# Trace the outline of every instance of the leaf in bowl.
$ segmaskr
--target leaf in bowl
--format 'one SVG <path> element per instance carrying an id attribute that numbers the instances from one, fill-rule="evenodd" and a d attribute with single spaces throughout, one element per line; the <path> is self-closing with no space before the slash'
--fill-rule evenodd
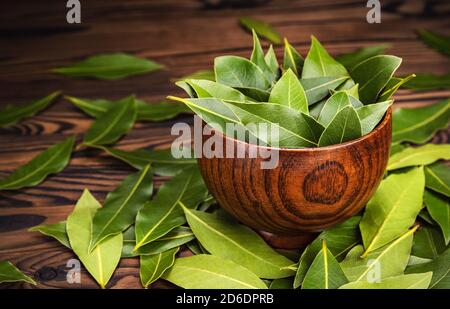
<path id="1" fill-rule="evenodd" d="M 294 109 L 306 114 L 308 114 L 308 104 L 306 95 L 304 90 L 302 86 L 297 77 L 291 69 L 288 69 L 283 75 L 276 83 L 272 89 L 270 94 L 269 101 L 271 103 L 277 103 Z"/>

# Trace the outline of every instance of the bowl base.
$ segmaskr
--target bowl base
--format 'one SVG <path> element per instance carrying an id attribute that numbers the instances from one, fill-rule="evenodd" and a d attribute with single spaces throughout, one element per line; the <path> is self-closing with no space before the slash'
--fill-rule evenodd
<path id="1" fill-rule="evenodd" d="M 257 231 L 260 235 L 268 244 L 274 248 L 279 249 L 302 249 L 306 247 L 310 243 L 320 234 L 316 233 L 303 232 L 297 235 L 281 235 L 275 234 L 268 232 L 259 230 Z"/>

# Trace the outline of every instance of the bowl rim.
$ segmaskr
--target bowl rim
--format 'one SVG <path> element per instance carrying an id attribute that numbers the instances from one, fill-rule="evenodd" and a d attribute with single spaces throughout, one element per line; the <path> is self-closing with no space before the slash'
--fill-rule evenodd
<path id="1" fill-rule="evenodd" d="M 386 127 L 387 124 L 391 121 L 392 117 L 392 104 L 387 110 L 384 115 L 382 121 L 378 123 L 376 127 L 372 131 L 367 134 L 356 139 L 351 140 L 343 143 L 321 147 L 315 147 L 307 148 L 309 147 L 299 148 L 287 148 L 273 147 L 260 145 L 250 144 L 247 142 L 241 141 L 227 136 L 218 130 L 211 128 L 211 132 L 218 135 L 223 137 L 224 139 L 234 141 L 234 142 L 249 145 L 253 147 L 262 148 L 270 150 L 276 150 L 286 152 L 314 152 L 334 150 L 347 147 L 354 145 L 371 138 L 379 132 Z"/>

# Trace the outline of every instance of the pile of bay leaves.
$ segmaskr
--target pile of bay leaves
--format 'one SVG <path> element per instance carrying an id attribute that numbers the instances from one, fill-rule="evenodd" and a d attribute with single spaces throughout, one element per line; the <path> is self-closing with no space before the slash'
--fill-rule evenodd
<path id="1" fill-rule="evenodd" d="M 126 151 L 111 147 L 139 121 L 162 121 L 188 111 L 184 105 L 165 103 L 150 104 L 131 96 L 118 101 L 95 100 L 65 97 L 95 120 L 80 142 L 71 137 L 49 148 L 0 181 L 0 190 L 15 190 L 40 184 L 48 175 L 60 172 L 68 165 L 73 152 L 96 148 L 130 165 L 137 171 L 124 179 L 118 187 L 107 195 L 102 206 L 86 188 L 65 221 L 33 227 L 30 231 L 38 231 L 57 240 L 76 254 L 86 269 L 103 289 L 107 286 L 121 258 L 140 258 L 140 280 L 145 288 L 161 278 L 183 288 L 441 288 L 450 288 L 450 168 L 442 160 L 450 160 L 450 144 L 427 144 L 437 131 L 448 126 L 450 119 L 450 99 L 416 109 L 397 109 L 393 114 L 393 144 L 385 177 L 362 213 L 322 233 L 301 252 L 273 249 L 253 230 L 241 224 L 222 210 L 208 193 L 194 159 L 174 159 L 169 150 L 146 150 Z M 192 99 L 181 99 L 188 107 L 208 120 L 207 108 L 227 101 L 227 107 L 253 104 L 262 109 L 288 109 L 290 115 L 313 121 L 316 126 L 324 129 L 309 145 L 301 144 L 299 139 L 291 139 L 290 147 L 308 147 L 343 142 L 335 137 L 322 137 L 338 116 L 353 117 L 353 124 L 344 140 L 367 134 L 376 126 L 390 104 L 389 97 L 409 78 L 392 77 L 400 59 L 390 56 L 377 56 L 382 50 L 378 48 L 367 48 L 333 59 L 314 37 L 310 52 L 305 60 L 286 40 L 283 65 L 280 71 L 273 48 L 264 57 L 256 35 L 251 61 L 230 57 L 216 59 L 216 82 L 209 72 L 200 72 L 177 83 L 191 94 Z M 123 54 L 95 56 L 69 67 L 54 70 L 67 76 L 115 79 L 160 69 L 160 64 Z M 54 93 L 23 107 L 7 107 L 0 115 L 0 126 L 9 126 L 44 109 L 60 94 Z M 22 273 L 10 262 L 0 262 L 0 282 L 24 281 L 35 284 L 34 280 Z M 248 80 L 234 79 L 234 61 L 239 61 Z M 173 177 L 154 192 L 153 179 L 154 175 Z M 366 72 L 378 71 L 374 78 Z"/>

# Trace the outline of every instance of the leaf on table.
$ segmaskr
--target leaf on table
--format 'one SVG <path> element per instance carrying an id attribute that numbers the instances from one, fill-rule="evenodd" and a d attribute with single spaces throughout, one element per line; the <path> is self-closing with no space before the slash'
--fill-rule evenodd
<path id="1" fill-rule="evenodd" d="M 252 29 L 253 37 L 253 49 L 250 60 L 255 64 L 263 71 L 266 78 L 270 83 L 271 84 L 275 81 L 276 77 L 276 76 L 273 71 L 268 65 L 265 58 L 265 55 L 261 46 L 261 44 L 257 35 L 255 31 L 253 30 Z"/>
<path id="2" fill-rule="evenodd" d="M 179 247 L 175 248 L 167 251 L 152 255 L 142 255 L 140 258 L 140 277 L 142 285 L 146 288 L 151 284 L 160 278 L 166 270 L 167 271 L 175 262 L 175 256 L 179 249 Z"/>
<path id="3" fill-rule="evenodd" d="M 341 54 L 336 57 L 336 60 L 346 67 L 348 70 L 352 70 L 354 66 L 367 59 L 384 53 L 391 45 L 386 44 L 378 45 L 361 48 L 349 53 Z"/>
<path id="4" fill-rule="evenodd" d="M 402 59 L 394 56 L 386 55 L 379 55 L 367 59 L 359 63 L 351 70 L 350 75 L 355 82 L 359 84 L 359 92 L 360 100 L 365 104 L 369 104 L 377 102 L 378 97 L 402 62 Z"/>
<path id="5" fill-rule="evenodd" d="M 140 149 L 132 151 L 128 151 L 107 147 L 100 146 L 99 148 L 115 158 L 120 160 L 139 170 L 151 164 L 153 173 L 162 176 L 173 176 L 183 169 L 197 164 L 197 160 L 193 156 L 185 158 L 175 158 L 172 154 L 171 149 L 155 150 Z"/>
<path id="6" fill-rule="evenodd" d="M 446 89 L 450 89 L 450 74 L 439 75 L 433 74 L 421 73 L 417 73 L 415 78 L 409 81 L 402 85 L 402 87 L 414 90 L 419 90 L 417 91 L 425 90 Z"/>
<path id="7" fill-rule="evenodd" d="M 389 107 L 392 105 L 393 101 L 389 100 L 390 101 L 381 102 L 362 106 L 356 109 L 356 111 L 359 117 L 361 124 L 362 131 L 362 135 L 365 135 L 369 133 L 380 123 Z"/>
<path id="8" fill-rule="evenodd" d="M 393 170 L 402 168 L 406 167 L 422 165 L 428 165 L 438 160 L 450 160 L 450 144 L 426 144 L 426 145 L 414 148 L 412 147 L 407 148 L 391 156 L 388 161 L 387 170 Z"/>
<path id="9" fill-rule="evenodd" d="M 347 76 L 342 76 L 340 77 L 319 77 L 303 79 L 300 79 L 300 82 L 304 88 L 308 103 L 310 106 L 318 102 L 323 99 L 329 95 L 330 91 L 336 89 L 340 85 L 345 82 L 348 78 Z"/>
<path id="10" fill-rule="evenodd" d="M 291 69 L 288 69 L 276 83 L 273 87 L 270 93 L 269 102 L 272 103 L 277 103 L 291 108 L 306 114 L 308 114 L 308 104 L 306 95 L 304 90 L 302 86 L 297 77 Z"/>
<path id="11" fill-rule="evenodd" d="M 129 76 L 138 75 L 159 70 L 161 70 L 163 66 L 153 61 L 122 53 L 117 53 L 113 54 L 105 54 L 93 56 L 67 67 L 63 67 L 51 70 L 54 72 L 71 77 L 85 77 L 111 80 L 120 79 Z"/>
<path id="12" fill-rule="evenodd" d="M 277 58 L 277 57 L 273 48 L 273 47 L 272 43 L 269 48 L 264 57 L 265 61 L 267 65 L 271 70 L 276 79 L 280 78 L 279 77 L 280 71 L 279 64 Z"/>
<path id="13" fill-rule="evenodd" d="M 351 106 L 350 98 L 348 94 L 342 91 L 338 91 L 328 98 L 325 103 L 320 113 L 318 118 L 318 122 L 322 124 L 326 128 L 340 110 L 347 106 Z"/>
<path id="14" fill-rule="evenodd" d="M 428 259 L 434 259 L 438 257 L 446 248 L 443 238 L 439 230 L 434 227 L 430 226 L 423 226 L 418 229 L 414 237 L 413 245 L 411 255 L 421 258 Z"/>
<path id="15" fill-rule="evenodd" d="M 207 191 L 200 173 L 197 166 L 193 166 L 185 169 L 170 180 L 162 185 L 154 198 L 145 205 L 138 213 L 135 226 L 136 236 L 136 242 L 135 251 L 146 244 L 150 243 L 165 235 L 175 228 L 185 223 L 186 221 L 181 205 L 187 208 L 194 208 L 205 199 Z"/>
<path id="16" fill-rule="evenodd" d="M 0 127 L 8 127 L 13 125 L 25 118 L 31 117 L 33 116 L 47 107 L 53 102 L 54 102 L 55 98 L 59 96 L 61 92 L 57 91 L 52 93 L 45 97 L 20 106 L 8 105 L 0 111 Z"/>
<path id="17" fill-rule="evenodd" d="M 393 118 L 392 122 L 393 126 L 392 139 L 393 142 L 401 142 L 406 141 L 421 144 L 426 142 L 433 137 L 436 132 L 440 129 L 447 128 L 450 122 L 450 99 L 446 99 L 437 103 L 423 107 L 411 109 L 402 108 L 396 109 L 393 113 Z"/>
<path id="18" fill-rule="evenodd" d="M 290 69 L 294 72 L 296 76 L 300 77 L 303 68 L 304 60 L 303 58 L 297 50 L 289 43 L 287 39 L 284 39 L 284 53 L 283 66 L 284 70 L 286 70 Z"/>
<path id="19" fill-rule="evenodd" d="M 175 228 L 169 232 L 165 235 L 152 242 L 147 244 L 140 247 L 134 252 L 139 255 L 152 255 L 160 253 L 182 245 L 192 241 L 195 237 L 191 229 L 184 226 L 180 226 Z"/>
<path id="20" fill-rule="evenodd" d="M 430 262 L 411 266 L 408 267 L 405 272 L 406 274 L 419 273 L 423 273 L 431 271 L 434 272 L 429 287 L 431 289 L 450 289 L 450 248 L 447 248 L 439 257 Z"/>
<path id="21" fill-rule="evenodd" d="M 445 164 L 437 162 L 431 165 L 425 167 L 426 187 L 434 191 L 442 194 L 450 198 L 450 167 Z"/>
<path id="22" fill-rule="evenodd" d="M 383 279 L 379 282 L 360 281 L 356 282 L 352 282 L 344 285 L 339 288 L 342 289 L 427 289 L 431 281 L 433 273 L 431 272 L 426 272 L 426 273 L 395 276 Z"/>
<path id="23" fill-rule="evenodd" d="M 242 266 L 233 262 L 214 255 L 199 254 L 194 256 L 176 259 L 175 263 L 170 270 L 164 273 L 162 277 L 166 280 L 176 285 L 186 289 L 267 289 L 266 284 L 254 274 L 250 271 Z"/>
<path id="24" fill-rule="evenodd" d="M 425 181 L 422 167 L 400 174 L 392 174 L 383 180 L 375 193 L 367 204 L 362 218 L 360 224 L 360 228 L 365 249 L 364 256 L 370 252 L 385 245 L 406 232 L 414 223 L 418 214 L 422 208 L 422 203 Z"/>
<path id="25" fill-rule="evenodd" d="M 243 125 L 248 125 L 247 129 L 260 140 L 272 146 L 276 146 L 292 148 L 305 147 L 315 147 L 323 130 L 323 126 L 318 123 L 315 119 L 303 113 L 280 104 L 254 103 L 250 104 L 246 103 L 228 102 L 230 107 Z M 262 125 L 269 124 L 264 131 Z"/>
<path id="26" fill-rule="evenodd" d="M 141 121 L 161 121 L 171 119 L 182 113 L 191 112 L 184 105 L 173 103 L 164 102 L 152 103 L 150 104 L 136 98 L 136 109 L 137 113 L 136 120 Z M 128 100 L 128 98 L 120 99 L 122 100 L 113 101 L 102 99 L 97 99 L 93 100 L 89 99 L 66 96 L 65 98 L 77 107 L 87 114 L 95 118 L 99 117 L 115 104 L 121 104 L 123 100 Z"/>
<path id="27" fill-rule="evenodd" d="M 226 100 L 230 100 L 240 102 L 244 102 L 249 100 L 244 94 L 237 90 L 233 88 L 213 81 L 203 80 L 197 80 L 191 79 L 186 81 L 192 88 L 195 92 L 198 98 L 214 98 Z"/>
<path id="28" fill-rule="evenodd" d="M 200 70 L 192 73 L 179 78 L 174 79 L 171 81 L 182 81 L 190 79 L 204 80 L 215 81 L 215 75 L 213 70 Z"/>
<path id="29" fill-rule="evenodd" d="M 435 222 L 436 221 L 440 228 L 446 245 L 448 245 L 450 241 L 450 207 L 449 198 L 433 192 L 426 190 L 424 194 L 424 202 L 426 206 L 429 213 Z"/>
<path id="30" fill-rule="evenodd" d="M 70 243 L 67 235 L 66 226 L 66 221 L 62 221 L 54 224 L 48 224 L 35 226 L 29 229 L 28 231 L 36 232 L 40 232 L 40 233 L 53 238 L 57 240 L 63 245 L 68 248 L 70 248 Z"/>
<path id="31" fill-rule="evenodd" d="M 364 252 L 363 246 L 359 245 L 353 248 L 348 254 L 345 259 L 341 262 L 341 266 L 346 276 L 350 282 L 365 281 L 372 279 L 375 273 L 382 279 L 403 274 L 405 268 L 408 262 L 411 250 L 413 239 L 413 235 L 417 227 L 415 227 L 404 234 L 395 240 L 379 248 L 368 253 L 365 259 L 361 257 Z"/>
<path id="32" fill-rule="evenodd" d="M 393 77 L 389 80 L 378 99 L 378 101 L 385 101 L 389 100 L 398 89 L 402 86 L 406 84 L 415 78 L 416 77 L 415 73 L 410 75 L 405 77 L 406 78 L 401 78 Z"/>
<path id="33" fill-rule="evenodd" d="M 93 145 L 104 145 L 113 143 L 116 141 L 130 130 L 134 124 L 136 117 L 136 105 L 134 96 L 131 96 L 114 104 L 93 123 L 84 136 L 83 144 L 88 146 Z"/>
<path id="34" fill-rule="evenodd" d="M 293 264 L 293 262 L 275 251 L 255 232 L 249 228 L 234 221 L 211 214 L 185 208 L 184 210 L 188 223 L 196 237 L 209 253 L 233 261 L 238 264 L 243 266 L 251 271 L 261 278 L 274 279 L 292 276 L 294 273 L 290 270 L 283 270 L 282 268 Z"/>
<path id="35" fill-rule="evenodd" d="M 279 34 L 270 24 L 263 21 L 248 17 L 241 17 L 239 20 L 240 25 L 241 25 L 246 29 L 251 32 L 254 31 L 261 37 L 262 37 L 275 44 L 280 44 L 281 42 L 281 38 Z"/>
<path id="36" fill-rule="evenodd" d="M 306 274 L 314 259 L 322 247 L 322 240 L 325 240 L 330 251 L 338 261 L 341 261 L 349 250 L 360 242 L 361 238 L 359 230 L 359 224 L 361 217 L 355 216 L 342 223 L 324 231 L 310 244 L 306 248 L 303 252 L 300 258 L 299 263 L 294 282 L 294 288 L 298 288 L 302 283 Z"/>
<path id="37" fill-rule="evenodd" d="M 330 251 L 327 247 L 325 239 L 322 242 L 322 249 L 318 253 L 313 261 L 306 274 L 302 284 L 302 289 L 335 289 L 347 283 L 348 281 L 338 262 Z"/>
<path id="38" fill-rule="evenodd" d="M 432 48 L 441 53 L 447 56 L 450 56 L 450 37 L 422 29 L 418 29 L 417 32 L 418 37 L 427 45 Z"/>
<path id="39" fill-rule="evenodd" d="M 331 145 L 338 144 L 355 139 L 361 137 L 361 124 L 356 111 L 352 106 L 348 106 L 341 109 L 331 121 L 322 133 L 318 143 L 319 147 Z"/>
<path id="40" fill-rule="evenodd" d="M 311 46 L 307 56 L 304 62 L 302 72 L 302 79 L 308 78 L 321 77 L 329 77 L 344 76 L 348 77 L 348 73 L 345 67 L 330 56 L 326 50 L 317 39 L 317 38 L 311 35 Z"/>
<path id="41" fill-rule="evenodd" d="M 270 83 L 266 78 L 263 71 L 256 65 L 252 62 L 244 58 L 235 56 L 221 56 L 214 59 L 214 67 L 216 79 L 217 82 L 232 87 L 246 87 L 262 89 L 267 89 L 270 87 Z"/>
<path id="42" fill-rule="evenodd" d="M 28 276 L 23 273 L 10 262 L 8 261 L 0 261 L 0 283 L 11 282 L 19 282 L 21 281 L 29 283 L 34 285 L 38 285 L 37 284 L 32 278 Z"/>
<path id="43" fill-rule="evenodd" d="M 78 257 L 89 272 L 103 289 L 106 286 L 117 266 L 120 260 L 123 242 L 122 233 L 110 236 L 103 240 L 102 243 L 95 247 L 92 253 L 89 249 L 91 239 L 92 221 L 96 212 L 102 207 L 86 188 L 78 201 L 74 209 L 67 219 L 67 232 L 71 247 L 74 252 Z"/>
<path id="44" fill-rule="evenodd" d="M 0 180 L 0 190 L 15 190 L 26 187 L 37 185 L 43 181 L 48 175 L 57 173 L 61 171 L 66 167 L 70 160 L 74 142 L 74 137 L 69 137 L 61 142 L 57 143 L 33 158 L 27 163 L 23 165 L 14 171 L 8 176 Z"/>
<path id="45" fill-rule="evenodd" d="M 119 186 L 113 191 L 108 194 L 102 208 L 97 211 L 93 219 L 91 244 L 89 249 L 93 249 L 106 238 L 112 235 L 119 234 L 133 224 L 137 213 L 143 207 L 145 202 L 149 200 L 153 191 L 152 175 L 150 165 L 148 165 L 138 172 L 127 176 Z"/>

